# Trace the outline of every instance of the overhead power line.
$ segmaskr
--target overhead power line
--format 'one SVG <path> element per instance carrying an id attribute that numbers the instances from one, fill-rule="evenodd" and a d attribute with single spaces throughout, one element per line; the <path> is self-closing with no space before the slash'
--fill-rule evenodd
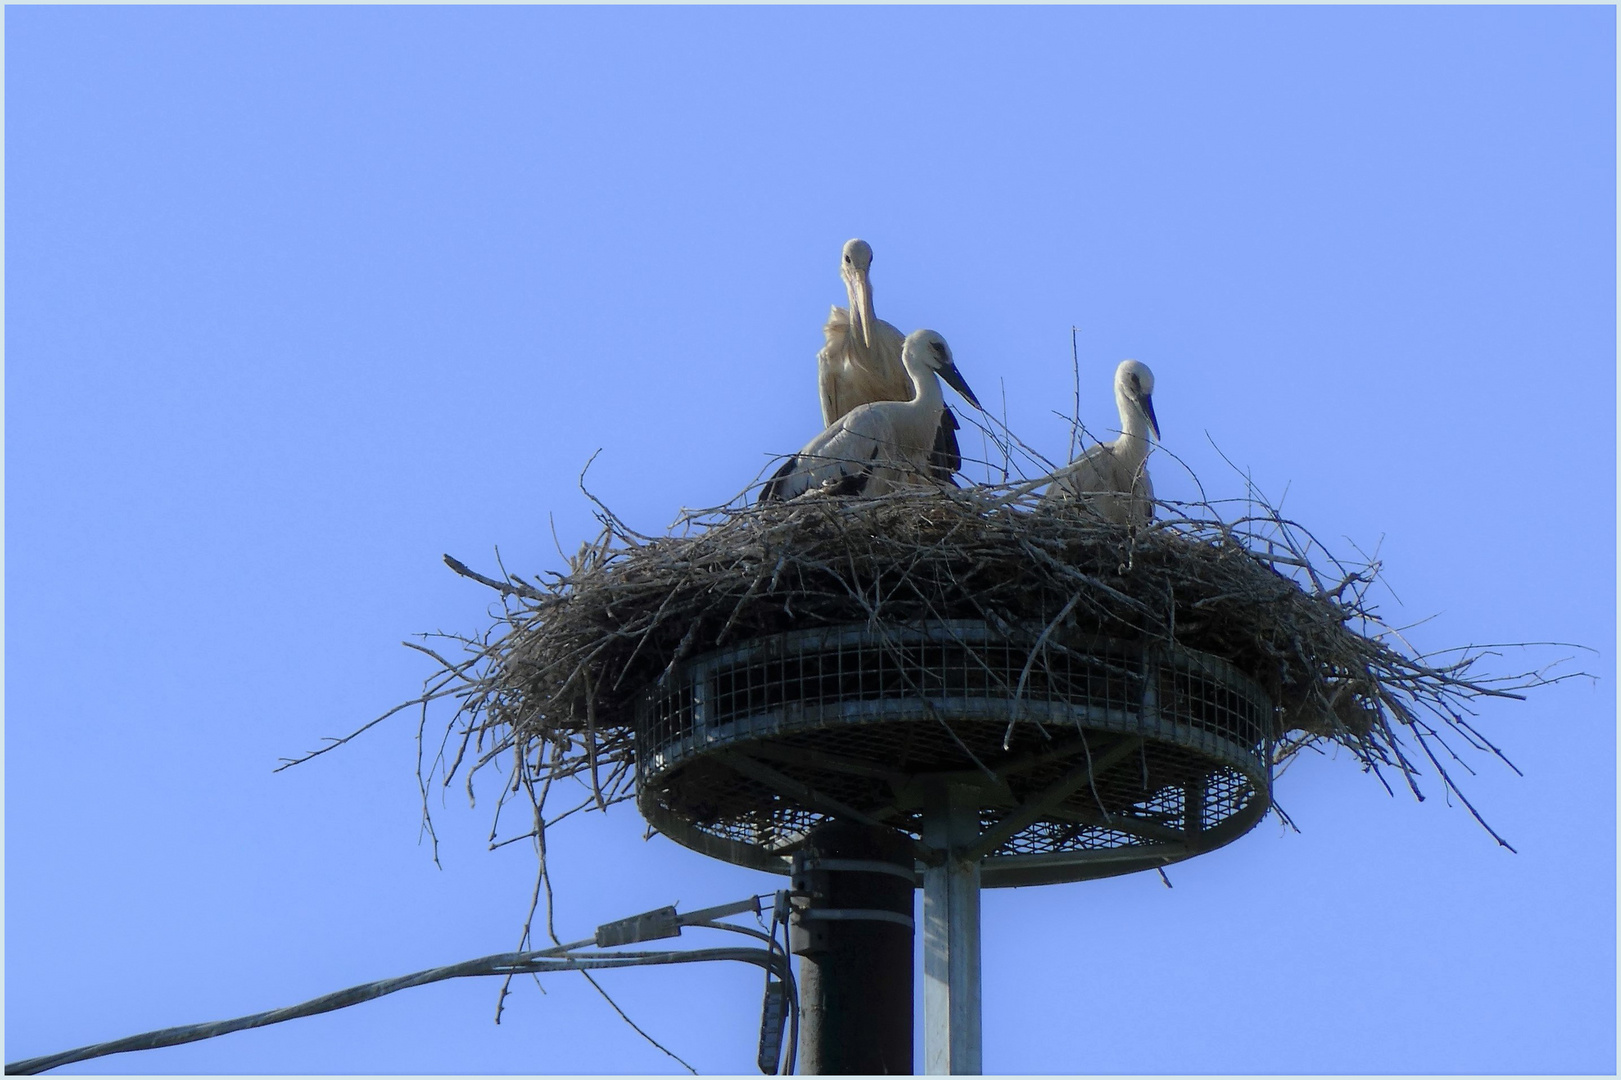
<path id="1" fill-rule="evenodd" d="M 167 1028 L 70 1050 L 6 1063 L 6 1075 L 32 1075 L 71 1063 L 119 1053 L 173 1046 L 337 1010 L 413 987 L 454 978 L 606 969 L 716 961 L 735 961 L 757 965 L 792 989 L 793 977 L 787 955 L 779 948 L 736 947 L 687 950 L 577 953 L 587 946 L 610 946 L 678 936 L 683 926 L 741 929 L 714 921 L 719 918 L 749 910 L 762 911 L 760 897 L 681 915 L 672 906 L 600 926 L 595 937 L 542 950 L 498 954 L 350 987 L 297 1005 L 227 1020 Z"/>

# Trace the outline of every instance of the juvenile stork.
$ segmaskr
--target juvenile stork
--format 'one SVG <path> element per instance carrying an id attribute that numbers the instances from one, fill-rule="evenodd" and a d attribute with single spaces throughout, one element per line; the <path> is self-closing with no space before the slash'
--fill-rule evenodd
<path id="1" fill-rule="evenodd" d="M 851 239 L 843 246 L 840 272 L 847 292 L 848 308 L 833 306 L 823 330 L 826 344 L 818 354 L 818 381 L 824 426 L 830 426 L 859 405 L 880 401 L 909 401 L 915 389 L 902 362 L 903 335 L 894 325 L 876 318 L 869 274 L 873 252 L 866 240 Z M 942 409 L 933 450 L 933 472 L 943 482 L 951 483 L 951 476 L 961 468 L 957 418 L 948 407 Z"/>
<path id="2" fill-rule="evenodd" d="M 948 345 L 938 332 L 921 328 L 904 339 L 900 360 L 914 390 L 907 401 L 872 401 L 850 409 L 792 457 L 768 480 L 759 497 L 760 503 L 784 501 L 813 490 L 831 494 L 880 494 L 902 487 L 928 486 L 938 482 L 933 452 L 944 406 L 939 380 L 943 379 L 977 409 L 980 405 L 956 367 Z"/>
<path id="3" fill-rule="evenodd" d="M 1092 446 L 1080 457 L 1058 472 L 1045 497 L 1052 500 L 1078 498 L 1108 522 L 1145 524 L 1152 519 L 1154 493 L 1145 462 L 1150 449 L 1148 433 L 1160 437 L 1152 402 L 1154 376 L 1147 366 L 1135 360 L 1125 360 L 1117 367 L 1114 380 L 1114 391 L 1121 423 L 1121 434 L 1117 439 Z"/>

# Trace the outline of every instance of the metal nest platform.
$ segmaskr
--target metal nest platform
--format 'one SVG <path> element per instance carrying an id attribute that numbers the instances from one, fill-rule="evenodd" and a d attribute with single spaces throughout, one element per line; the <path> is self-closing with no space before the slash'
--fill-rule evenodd
<path id="1" fill-rule="evenodd" d="M 1219 658 L 1176 646 L 1043 636 L 1039 627 L 1004 633 L 980 621 L 951 620 L 908 625 L 858 625 L 794 631 L 756 639 L 686 661 L 644 696 L 637 707 L 638 802 L 656 829 L 692 849 L 735 863 L 784 874 L 809 829 L 828 817 L 891 827 L 921 838 L 925 808 L 948 786 L 954 803 L 977 806 L 980 837 L 967 854 L 979 859 L 983 886 L 1047 885 L 1157 868 L 1221 847 L 1254 827 L 1270 806 L 1274 705 L 1260 686 Z M 920 863 L 939 859 L 919 843 Z"/>

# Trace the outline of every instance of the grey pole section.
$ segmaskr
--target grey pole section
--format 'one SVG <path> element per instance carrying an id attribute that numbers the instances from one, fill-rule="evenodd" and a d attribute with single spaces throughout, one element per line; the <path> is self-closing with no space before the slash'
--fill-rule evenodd
<path id="1" fill-rule="evenodd" d="M 800 901 L 791 923 L 791 951 L 802 958 L 798 985 L 801 1015 L 799 1072 L 818 1075 L 909 1074 L 913 1073 L 913 903 L 915 884 L 912 840 L 895 831 L 830 820 L 813 829 L 793 860 L 793 890 Z"/>
<path id="2" fill-rule="evenodd" d="M 980 836 L 977 804 L 970 790 L 941 780 L 926 787 L 923 820 L 925 844 L 946 855 L 941 864 L 925 869 L 923 908 L 924 934 L 924 992 L 925 1072 L 931 1075 L 982 1073 L 980 953 L 980 861 L 960 857 Z"/>

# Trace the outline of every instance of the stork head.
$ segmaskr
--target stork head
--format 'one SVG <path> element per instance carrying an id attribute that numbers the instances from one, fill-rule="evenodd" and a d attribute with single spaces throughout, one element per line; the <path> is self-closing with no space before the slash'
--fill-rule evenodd
<path id="1" fill-rule="evenodd" d="M 856 273 L 865 274 L 869 271 L 873 256 L 872 249 L 866 241 L 858 238 L 847 241 L 842 250 L 842 271 L 847 277 Z"/>
<path id="2" fill-rule="evenodd" d="M 1154 376 L 1146 365 L 1138 361 L 1128 359 L 1120 363 L 1115 374 L 1115 390 L 1117 398 L 1123 405 L 1133 407 L 1145 417 L 1157 440 L 1160 434 L 1152 402 L 1152 394 L 1154 387 Z"/>
<path id="3" fill-rule="evenodd" d="M 858 238 L 847 241 L 843 248 L 841 258 L 841 274 L 846 285 L 851 321 L 859 324 L 863 346 L 870 349 L 872 345 L 872 325 L 875 319 L 869 275 L 873 254 L 870 245 L 865 241 Z"/>
<path id="4" fill-rule="evenodd" d="M 938 375 L 940 379 L 955 390 L 976 409 L 983 409 L 956 366 L 949 346 L 938 332 L 927 329 L 919 329 L 907 336 L 903 345 L 902 356 L 903 365 L 916 377 L 926 371 Z"/>

